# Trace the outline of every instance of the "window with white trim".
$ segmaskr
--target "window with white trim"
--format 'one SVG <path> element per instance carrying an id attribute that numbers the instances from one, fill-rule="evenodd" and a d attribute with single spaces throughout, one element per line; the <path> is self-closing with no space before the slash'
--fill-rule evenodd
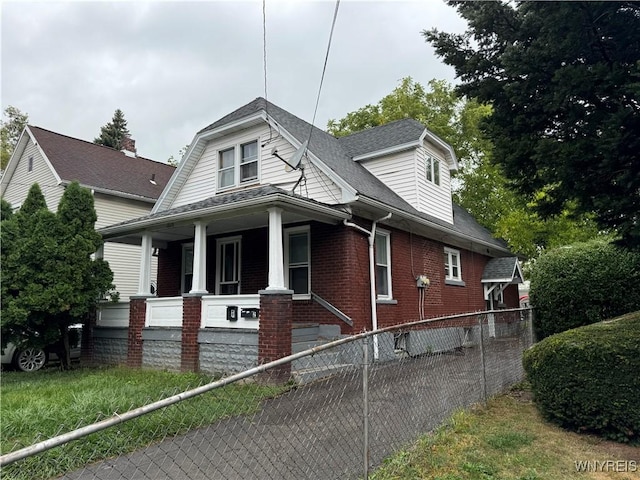
<path id="1" fill-rule="evenodd" d="M 29 156 L 31 157 L 28 157 L 28 172 L 32 172 L 33 170 L 33 166 L 34 160 L 33 156 Z"/>
<path id="2" fill-rule="evenodd" d="M 258 140 L 250 142 L 236 145 L 218 152 L 218 189 L 220 190 L 240 185 L 240 184 L 252 182 L 258 179 Z"/>
<path id="3" fill-rule="evenodd" d="M 310 231 L 308 226 L 290 228 L 285 230 L 284 246 L 285 266 L 285 283 L 288 289 L 293 290 L 294 294 L 293 298 L 309 298 L 311 289 L 310 240 Z"/>
<path id="4" fill-rule="evenodd" d="M 460 251 L 445 247 L 444 250 L 445 281 L 446 280 L 458 282 L 462 282 L 462 278 L 460 260 Z"/>
<path id="5" fill-rule="evenodd" d="M 241 262 L 241 237 L 229 237 L 216 240 L 216 264 L 217 268 L 216 275 L 216 294 L 221 295 L 235 295 L 240 294 Z"/>
<path id="6" fill-rule="evenodd" d="M 440 162 L 437 158 L 427 155 L 425 161 L 426 179 L 430 182 L 440 186 Z"/>
<path id="7" fill-rule="evenodd" d="M 375 236 L 375 254 L 376 276 L 376 291 L 378 299 L 392 299 L 391 266 L 390 233 L 378 230 Z"/>
<path id="8" fill-rule="evenodd" d="M 193 274 L 194 248 L 193 243 L 182 244 L 182 257 L 181 280 L 181 293 L 187 293 L 192 290 Z"/>

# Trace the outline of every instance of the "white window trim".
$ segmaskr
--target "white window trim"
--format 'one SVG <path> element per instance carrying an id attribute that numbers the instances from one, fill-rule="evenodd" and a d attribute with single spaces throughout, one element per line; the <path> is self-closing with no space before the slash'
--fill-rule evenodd
<path id="1" fill-rule="evenodd" d="M 216 176 L 215 182 L 216 192 L 223 192 L 237 187 L 243 185 L 248 185 L 255 184 L 260 182 L 261 164 L 261 156 L 260 139 L 258 138 L 252 140 L 227 144 L 218 148 L 216 152 L 215 166 Z M 242 161 L 242 146 L 252 143 L 257 143 L 257 157 L 256 161 L 257 165 L 257 173 L 255 178 L 243 181 L 240 180 L 240 176 Z M 233 184 L 222 187 L 220 185 L 220 158 L 222 153 L 230 149 L 234 149 L 234 167 L 233 165 L 234 179 Z"/>
<path id="2" fill-rule="evenodd" d="M 226 244 L 237 243 L 238 266 L 237 267 L 238 289 L 238 295 L 241 291 L 241 270 L 242 272 L 241 251 L 242 247 L 241 236 L 235 236 L 216 239 L 216 266 L 215 289 L 215 295 L 221 295 L 220 290 L 220 283 L 222 268 L 221 249 L 221 245 Z"/>
<path id="3" fill-rule="evenodd" d="M 187 272 L 185 271 L 186 264 L 185 260 L 186 256 L 186 252 L 189 247 L 192 249 L 192 255 L 194 255 L 193 248 L 194 250 L 194 242 L 188 243 L 182 243 L 181 264 L 181 285 L 180 289 L 181 293 L 188 293 L 188 291 L 185 291 L 185 276 Z M 193 262 L 196 258 L 192 258 L 192 270 L 191 274 L 193 275 Z"/>
<path id="4" fill-rule="evenodd" d="M 427 154 L 425 158 L 425 179 L 429 182 L 440 187 L 441 183 L 441 161 L 437 158 L 432 155 Z M 436 179 L 436 163 L 437 165 L 437 182 Z"/>
<path id="5" fill-rule="evenodd" d="M 444 247 L 444 253 L 447 257 L 446 263 L 444 264 L 445 268 L 445 283 L 464 286 L 462 278 L 461 256 L 459 250 L 453 249 L 448 247 Z M 451 265 L 453 256 L 457 257 L 458 276 L 452 276 L 452 270 Z M 448 275 L 446 272 L 446 267 L 447 263 L 450 266 Z"/>
<path id="6" fill-rule="evenodd" d="M 390 232 L 382 229 L 377 229 L 375 233 L 386 238 L 387 269 L 387 273 L 388 295 L 381 295 L 377 294 L 377 287 L 376 290 L 377 300 L 393 300 L 392 283 L 392 277 L 391 273 L 392 271 L 391 248 L 391 236 Z M 378 262 L 377 257 L 375 260 L 376 268 L 377 271 Z"/>
<path id="7" fill-rule="evenodd" d="M 27 171 L 28 173 L 32 173 L 34 168 L 34 158 L 33 156 L 29 156 L 27 162 Z"/>
<path id="8" fill-rule="evenodd" d="M 309 293 L 305 294 L 295 294 L 292 296 L 293 300 L 307 300 L 311 298 L 311 252 L 311 242 L 310 227 L 306 224 L 305 226 L 293 227 L 284 229 L 284 266 L 285 286 L 289 289 L 289 240 L 290 234 L 294 234 L 304 232 L 306 232 L 308 237 L 307 253 L 308 265 L 308 279 Z"/>

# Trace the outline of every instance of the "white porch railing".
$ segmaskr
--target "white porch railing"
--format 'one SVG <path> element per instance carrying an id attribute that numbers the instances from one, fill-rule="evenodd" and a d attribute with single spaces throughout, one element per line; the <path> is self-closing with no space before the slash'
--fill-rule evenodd
<path id="1" fill-rule="evenodd" d="M 110 302 L 98 305 L 97 312 L 96 325 L 102 327 L 129 327 L 129 302 L 118 302 L 116 303 Z"/>
<path id="2" fill-rule="evenodd" d="M 256 294 L 254 295 L 236 295 L 202 296 L 202 321 L 201 328 L 236 328 L 259 329 L 259 314 L 260 296 Z"/>
<path id="3" fill-rule="evenodd" d="M 148 298 L 146 301 L 146 312 L 145 327 L 181 327 L 183 315 L 183 301 L 182 297 L 162 297 L 160 298 Z"/>

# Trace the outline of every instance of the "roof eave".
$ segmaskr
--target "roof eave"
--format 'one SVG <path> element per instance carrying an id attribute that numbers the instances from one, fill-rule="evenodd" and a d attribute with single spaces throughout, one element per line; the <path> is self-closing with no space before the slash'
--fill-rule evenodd
<path id="1" fill-rule="evenodd" d="M 394 216 L 403 217 L 409 220 L 449 235 L 492 249 L 498 252 L 512 254 L 508 249 L 472 236 L 463 234 L 442 226 L 399 208 L 390 206 L 382 202 L 363 196 L 359 196 L 358 201 L 377 208 L 383 211 L 394 213 Z"/>
<path id="2" fill-rule="evenodd" d="M 104 227 L 97 231 L 106 239 L 113 238 L 143 230 L 156 226 L 177 221 L 186 222 L 206 217 L 229 212 L 239 213 L 256 207 L 268 205 L 272 206 L 293 207 L 314 212 L 319 215 L 339 221 L 351 217 L 348 213 L 340 211 L 334 208 L 281 193 L 272 193 L 265 196 L 238 201 L 222 205 L 217 205 L 187 212 L 182 212 L 145 219 L 124 224 Z"/>
<path id="3" fill-rule="evenodd" d="M 383 156 L 392 154 L 397 153 L 419 147 L 421 144 L 421 140 L 417 140 L 379 150 L 370 152 L 352 157 L 353 161 L 359 162 L 360 161 L 376 158 Z"/>

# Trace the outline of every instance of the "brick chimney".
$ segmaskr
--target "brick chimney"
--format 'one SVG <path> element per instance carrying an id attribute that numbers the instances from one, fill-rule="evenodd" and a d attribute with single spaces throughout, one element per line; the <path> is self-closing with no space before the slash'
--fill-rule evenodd
<path id="1" fill-rule="evenodd" d="M 122 138 L 121 145 L 121 151 L 127 155 L 132 157 L 136 157 L 136 153 L 135 140 L 128 136 L 126 136 Z"/>

